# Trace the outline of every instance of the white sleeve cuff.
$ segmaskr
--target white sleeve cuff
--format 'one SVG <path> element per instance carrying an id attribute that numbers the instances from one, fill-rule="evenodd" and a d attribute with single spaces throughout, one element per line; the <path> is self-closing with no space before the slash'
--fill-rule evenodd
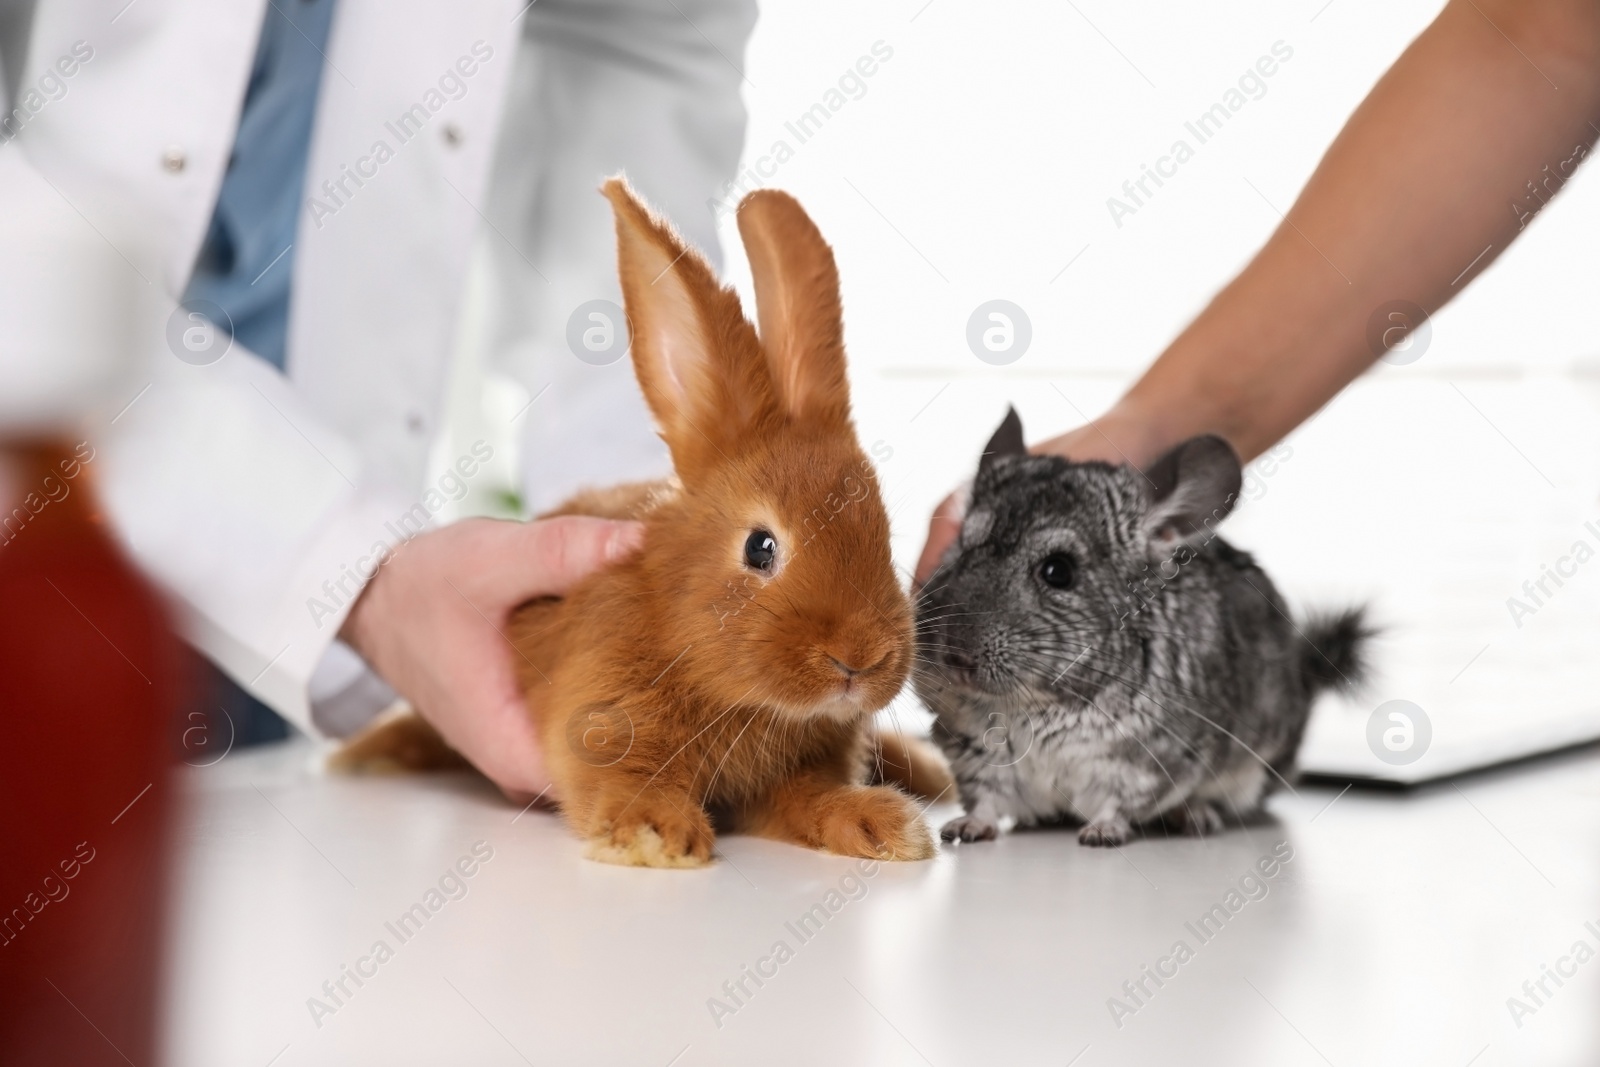
<path id="1" fill-rule="evenodd" d="M 311 721 L 324 736 L 342 738 L 353 735 L 401 698 L 369 668 L 360 655 L 343 642 L 336 640 L 326 650 L 311 675 L 307 688 Z"/>

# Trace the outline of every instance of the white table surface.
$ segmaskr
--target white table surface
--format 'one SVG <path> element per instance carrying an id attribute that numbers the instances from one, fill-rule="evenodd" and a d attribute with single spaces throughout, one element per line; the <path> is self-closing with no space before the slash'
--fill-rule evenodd
<path id="1" fill-rule="evenodd" d="M 1272 799 L 1270 822 L 1208 840 L 1139 840 L 1115 852 L 1082 848 L 1065 832 L 1034 832 L 944 851 L 930 863 L 882 866 L 831 901 L 838 908 L 805 943 L 786 927 L 841 884 L 854 862 L 748 838 L 723 838 L 714 868 L 691 872 L 624 869 L 587 862 L 555 815 L 519 811 L 467 776 L 348 780 L 320 775 L 304 742 L 230 754 L 214 768 L 185 771 L 192 803 L 182 832 L 169 1008 L 169 1062 L 199 1066 L 592 1064 L 689 1067 L 698 1064 L 1011 1064 L 1446 1065 L 1572 1065 L 1600 1063 L 1600 958 L 1587 962 L 1517 1027 L 1506 1001 L 1581 940 L 1600 950 L 1600 751 L 1592 749 L 1408 793 L 1309 788 Z M 1294 858 L 1205 945 L 1187 928 L 1282 841 Z M 493 856 L 403 944 L 387 927 L 478 842 Z M 1118 1028 L 1107 1001 L 1182 939 L 1194 954 Z M 717 1020 L 707 1005 L 782 940 L 794 950 L 736 1011 Z M 381 939 L 394 951 L 318 1025 L 308 1005 Z"/>

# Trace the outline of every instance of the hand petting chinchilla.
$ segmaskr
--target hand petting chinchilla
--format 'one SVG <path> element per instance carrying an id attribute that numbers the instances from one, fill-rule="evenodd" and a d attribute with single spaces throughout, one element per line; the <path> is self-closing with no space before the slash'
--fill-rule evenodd
<path id="1" fill-rule="evenodd" d="M 937 717 L 933 734 L 953 765 L 965 814 L 942 827 L 944 840 L 994 839 L 1001 827 L 1075 820 L 1082 845 L 1120 845 L 1136 827 L 1157 825 L 1199 836 L 1252 816 L 1270 791 L 1290 778 L 1313 699 L 1323 689 L 1354 686 L 1361 678 L 1369 631 L 1360 608 L 1295 623 L 1270 579 L 1251 557 L 1216 535 L 1215 528 L 1236 503 L 1241 483 L 1240 459 L 1218 436 L 1194 437 L 1145 470 L 1027 454 L 1018 415 L 1011 410 L 984 451 L 960 535 L 924 588 L 918 609 L 917 692 Z"/>

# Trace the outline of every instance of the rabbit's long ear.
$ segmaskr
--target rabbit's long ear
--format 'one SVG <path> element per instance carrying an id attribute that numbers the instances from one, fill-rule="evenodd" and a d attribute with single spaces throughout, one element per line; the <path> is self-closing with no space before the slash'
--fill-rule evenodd
<path id="1" fill-rule="evenodd" d="M 736 215 L 752 272 L 761 340 L 781 410 L 790 418 L 832 424 L 849 424 L 849 404 L 838 274 L 832 251 L 808 215 L 794 198 L 776 190 L 760 190 L 745 197 Z"/>
<path id="2" fill-rule="evenodd" d="M 630 325 L 633 363 L 641 388 L 669 448 L 679 477 L 688 482 L 739 452 L 760 420 L 773 416 L 772 385 L 753 330 L 743 316 L 736 293 L 719 285 L 708 263 L 665 222 L 647 208 L 621 177 L 606 181 L 601 189 L 613 206 L 617 230 L 619 274 Z"/>
<path id="3" fill-rule="evenodd" d="M 1209 539 L 1237 502 L 1242 482 L 1241 462 L 1233 448 L 1222 437 L 1207 435 L 1189 439 L 1166 454 L 1145 472 L 1148 489 L 1148 505 L 1142 528 L 1154 553 L 1173 549 L 1179 542 L 1194 543 Z"/>

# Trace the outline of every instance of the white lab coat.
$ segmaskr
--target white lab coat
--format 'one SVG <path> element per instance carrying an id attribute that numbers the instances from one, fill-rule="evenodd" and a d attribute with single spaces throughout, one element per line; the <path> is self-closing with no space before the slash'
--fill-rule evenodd
<path id="1" fill-rule="evenodd" d="M 438 432 L 450 356 L 462 343 L 462 300 L 470 272 L 484 297 L 472 336 L 494 362 L 540 396 L 524 418 L 524 496 L 543 507 L 582 484 L 658 474 L 666 464 L 625 360 L 595 368 L 567 350 L 566 319 L 585 300 L 618 297 L 609 209 L 595 190 L 602 177 L 621 169 L 702 248 L 716 247 L 711 202 L 735 170 L 744 130 L 740 65 L 755 15 L 753 0 L 338 0 L 319 100 L 295 253 L 286 375 L 236 345 L 218 362 L 196 367 L 173 356 L 162 323 L 151 326 L 139 378 L 94 427 L 100 493 L 128 550 L 171 596 L 187 637 L 234 678 L 304 729 L 316 729 L 315 695 L 343 690 L 360 666 L 333 638 L 377 547 L 393 545 L 422 497 L 430 443 Z M 26 121 L 4 152 L 20 152 L 173 308 L 191 273 L 223 176 L 267 0 L 39 0 L 15 106 L 47 78 L 58 58 L 93 50 Z"/>

